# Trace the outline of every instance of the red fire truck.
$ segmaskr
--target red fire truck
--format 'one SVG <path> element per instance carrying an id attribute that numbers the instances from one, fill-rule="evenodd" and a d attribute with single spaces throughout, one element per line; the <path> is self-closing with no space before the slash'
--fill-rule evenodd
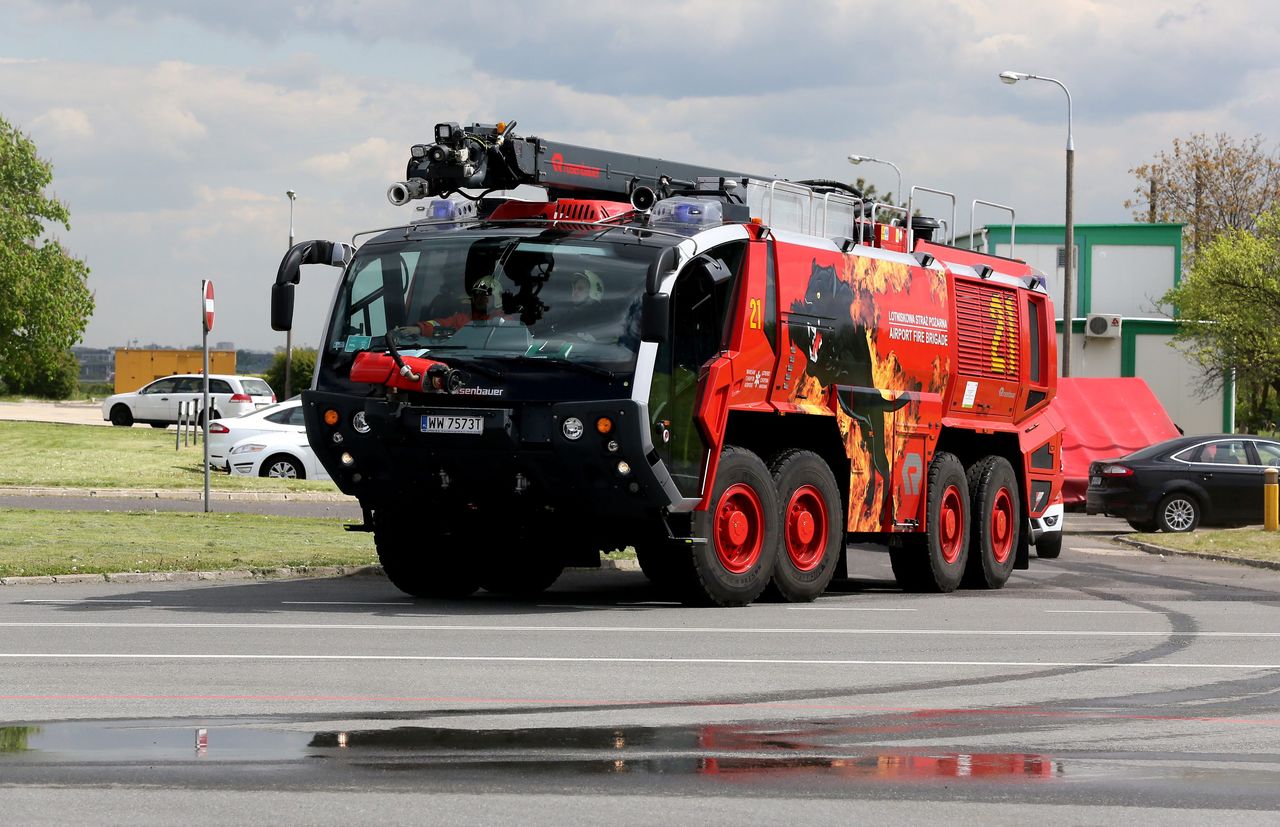
<path id="1" fill-rule="evenodd" d="M 413 596 L 458 597 L 478 590 L 527 595 L 547 588 L 567 565 L 598 565 L 600 549 L 634 547 L 646 575 L 690 603 L 746 605 L 765 593 L 789 601 L 814 600 L 845 565 L 846 541 L 885 543 L 899 584 L 913 592 L 1000 587 L 1030 556 L 1057 557 L 1061 541 L 1061 421 L 1050 406 L 1056 387 L 1054 317 L 1043 280 L 1024 262 L 942 244 L 943 222 L 863 199 L 857 189 L 832 181 L 790 182 L 517 136 L 510 126 L 437 124 L 434 142 L 412 147 L 406 179 L 387 192 L 394 204 L 425 201 L 408 224 L 356 236 L 357 245 L 312 240 L 293 246 L 280 266 L 272 297 L 272 327 L 289 330 L 301 265 L 326 263 L 344 270 L 323 333 L 313 388 L 302 395 L 309 441 L 340 490 L 359 498 L 383 567 L 394 585 Z M 545 202 L 511 197 L 529 184 L 543 189 Z"/>

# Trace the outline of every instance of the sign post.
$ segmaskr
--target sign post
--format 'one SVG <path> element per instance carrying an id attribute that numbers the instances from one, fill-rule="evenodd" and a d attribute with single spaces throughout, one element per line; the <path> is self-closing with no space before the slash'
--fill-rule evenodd
<path id="1" fill-rule="evenodd" d="M 209 357 L 208 334 L 212 330 L 214 321 L 214 290 L 212 281 L 205 278 L 202 282 L 202 316 L 203 382 L 201 415 L 203 434 L 204 510 L 207 514 L 210 510 L 210 477 L 208 440 L 209 430 Z"/>

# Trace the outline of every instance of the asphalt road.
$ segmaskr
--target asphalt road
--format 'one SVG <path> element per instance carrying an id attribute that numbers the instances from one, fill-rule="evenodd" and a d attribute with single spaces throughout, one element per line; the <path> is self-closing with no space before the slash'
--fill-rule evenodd
<path id="1" fill-rule="evenodd" d="M 1060 561 L 1035 561 L 1003 590 L 924 597 L 895 590 L 885 555 L 866 548 L 853 552 L 854 578 L 810 606 L 763 604 L 732 611 L 664 605 L 639 573 L 570 573 L 540 600 L 520 603 L 483 596 L 460 602 L 410 601 L 380 579 L 200 584 L 23 586 L 0 591 L 0 799 L 15 823 L 214 823 L 275 821 L 282 823 L 645 823 L 674 820 L 723 823 L 872 819 L 889 824 L 935 819 L 962 824 L 1051 822 L 1273 823 L 1280 801 L 1280 573 L 1199 560 L 1157 557 L 1111 545 L 1112 521 L 1078 520 Z M 207 748 L 195 749 L 199 729 L 207 730 Z"/>

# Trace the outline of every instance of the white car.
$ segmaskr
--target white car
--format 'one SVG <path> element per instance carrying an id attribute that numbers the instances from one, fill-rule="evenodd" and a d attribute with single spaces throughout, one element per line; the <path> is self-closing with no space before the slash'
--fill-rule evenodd
<path id="1" fill-rule="evenodd" d="M 222 470 L 228 470 L 228 452 L 234 444 L 248 437 L 260 434 L 285 432 L 306 433 L 300 398 L 294 398 L 236 417 L 210 421 L 208 442 L 210 466 Z"/>
<path id="2" fill-rule="evenodd" d="M 283 432 L 264 433 L 242 439 L 233 445 L 228 453 L 231 475 L 254 476 L 295 479 L 327 480 L 331 479 L 309 445 L 305 433 Z"/>
<path id="3" fill-rule="evenodd" d="M 137 391 L 112 395 L 102 403 L 102 417 L 117 426 L 127 427 L 137 423 L 145 423 L 161 429 L 179 421 L 180 404 L 194 402 L 197 412 L 202 403 L 203 377 L 199 374 L 182 374 L 157 379 Z M 211 419 L 238 416 L 272 404 L 276 401 L 275 394 L 266 382 L 256 377 L 232 375 L 214 375 L 209 376 Z M 197 420 L 202 423 L 203 419 L 198 413 Z"/>

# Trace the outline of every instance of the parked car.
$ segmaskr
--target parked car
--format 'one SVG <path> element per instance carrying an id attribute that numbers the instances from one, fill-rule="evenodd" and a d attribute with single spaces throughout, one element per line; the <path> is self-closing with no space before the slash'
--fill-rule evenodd
<path id="1" fill-rule="evenodd" d="M 197 412 L 202 403 L 203 377 L 199 374 L 181 374 L 158 379 L 133 392 L 111 395 L 102 404 L 102 417 L 117 426 L 126 427 L 142 422 L 161 429 L 179 421 L 180 404 L 194 400 Z M 276 397 L 269 385 L 261 379 L 248 376 L 211 374 L 209 380 L 211 419 L 238 416 L 275 403 Z M 203 414 L 199 413 L 196 421 L 203 422 Z"/>
<path id="2" fill-rule="evenodd" d="M 283 431 L 259 434 L 241 439 L 231 447 L 227 455 L 232 475 L 269 477 L 295 479 L 311 479 L 326 480 L 331 479 L 309 445 L 305 432 Z"/>
<path id="3" fill-rule="evenodd" d="M 222 470 L 228 470 L 228 452 L 234 444 L 248 437 L 266 433 L 290 432 L 305 433 L 305 425 L 299 396 L 293 398 L 232 418 L 215 419 L 210 422 L 208 443 L 210 466 Z"/>
<path id="4" fill-rule="evenodd" d="M 1123 517 L 1139 531 L 1185 532 L 1194 530 L 1199 524 L 1244 525 L 1263 521 L 1263 472 L 1266 467 L 1280 467 L 1280 441 L 1243 435 L 1182 436 L 1145 448 L 1118 459 L 1092 462 L 1086 497 L 1086 513 Z"/>

